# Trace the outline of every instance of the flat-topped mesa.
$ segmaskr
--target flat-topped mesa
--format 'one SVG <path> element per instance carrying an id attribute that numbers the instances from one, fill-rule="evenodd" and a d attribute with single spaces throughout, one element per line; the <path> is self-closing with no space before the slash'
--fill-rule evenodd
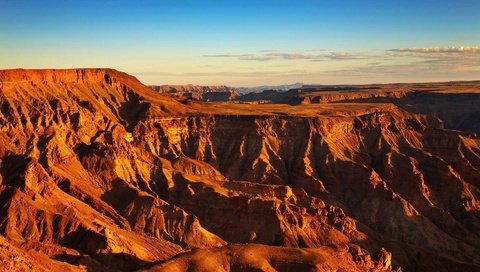
<path id="1" fill-rule="evenodd" d="M 178 115 L 183 114 L 189 111 L 186 106 L 168 96 L 160 94 L 142 83 L 135 77 L 113 69 L 106 69 L 93 68 L 85 69 L 61 69 L 27 70 L 22 69 L 0 70 L 0 105 L 4 101 L 16 109 L 22 104 L 25 111 L 25 116 L 31 116 L 35 110 L 36 106 L 47 100 L 56 105 L 60 103 L 63 109 L 70 112 L 74 107 L 86 108 L 92 112 L 101 112 L 114 119 L 122 119 L 129 123 L 149 115 L 153 116 Z"/>
<path id="2" fill-rule="evenodd" d="M 87 68 L 85 69 L 36 69 L 30 70 L 26 69 L 22 69 L 0 70 L 0 82 L 5 83 L 33 82 L 34 83 L 96 83 L 104 81 L 111 83 L 113 78 L 121 78 L 124 80 L 140 82 L 134 77 L 122 72 L 112 69 Z"/>

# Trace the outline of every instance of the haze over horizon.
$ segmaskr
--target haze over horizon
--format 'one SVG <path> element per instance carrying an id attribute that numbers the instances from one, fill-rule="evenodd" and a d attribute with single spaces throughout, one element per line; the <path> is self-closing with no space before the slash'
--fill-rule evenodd
<path id="1" fill-rule="evenodd" d="M 0 69 L 21 68 L 56 68 L 109 67 L 135 75 L 145 84 L 186 84 L 246 86 L 283 84 L 301 82 L 308 84 L 333 84 L 471 80 L 480 78 L 480 2 L 472 0 L 448 1 L 443 0 L 403 1 L 399 2 L 385 1 L 336 1 L 237 1 L 158 1 L 24 1 L 0 0 Z"/>

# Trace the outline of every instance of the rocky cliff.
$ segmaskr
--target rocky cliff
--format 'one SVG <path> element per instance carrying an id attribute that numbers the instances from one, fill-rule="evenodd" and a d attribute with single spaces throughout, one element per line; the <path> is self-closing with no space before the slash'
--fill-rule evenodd
<path id="1" fill-rule="evenodd" d="M 428 114 L 412 113 L 390 103 L 337 103 L 290 106 L 280 105 L 210 104 L 188 101 L 180 102 L 146 87 L 133 77 L 111 69 L 80 69 L 76 70 L 0 70 L 0 219 L 1 247 L 12 248 L 10 256 L 0 255 L 5 264 L 14 267 L 19 261 L 42 272 L 50 269 L 104 271 L 129 271 L 139 269 L 158 271 L 252 270 L 269 271 L 387 271 L 391 270 L 416 271 L 480 271 L 480 190 L 480 138 L 473 133 L 443 129 L 445 121 Z"/>
<path id="2" fill-rule="evenodd" d="M 427 83 L 417 83 L 413 84 L 405 83 L 392 84 L 354 85 L 311 86 L 305 85 L 301 87 L 282 92 L 272 90 L 259 93 L 251 93 L 240 96 L 234 99 L 239 102 L 285 104 L 295 105 L 304 104 L 345 103 L 392 103 L 407 111 L 414 113 L 427 114 L 441 119 L 445 123 L 445 127 L 451 129 L 474 132 L 480 132 L 479 121 L 480 111 L 477 105 L 480 101 L 480 81 L 465 81 L 463 82 Z"/>

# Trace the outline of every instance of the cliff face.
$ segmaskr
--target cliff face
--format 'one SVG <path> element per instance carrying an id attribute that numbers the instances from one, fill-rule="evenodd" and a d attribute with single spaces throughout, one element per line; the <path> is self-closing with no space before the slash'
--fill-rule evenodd
<path id="1" fill-rule="evenodd" d="M 273 91 L 265 91 L 261 93 L 252 93 L 239 96 L 235 100 L 240 102 L 259 103 L 288 104 L 295 105 L 304 104 L 345 103 L 389 103 L 394 104 L 409 112 L 431 115 L 441 119 L 445 124 L 445 128 L 465 131 L 480 132 L 479 121 L 480 111 L 477 105 L 480 101 L 480 81 L 468 81 L 464 82 L 428 83 L 411 84 L 407 83 L 375 85 L 323 86 L 307 86 L 283 92 Z"/>
<path id="2" fill-rule="evenodd" d="M 474 134 L 442 129 L 443 121 L 431 116 L 410 113 L 390 104 L 342 104 L 286 106 L 182 103 L 155 92 L 132 77 L 114 70 L 83 69 L 79 70 L 29 71 L 21 70 L 0 71 L 0 208 L 0 232 L 8 246 L 19 250 L 18 258 L 28 258 L 37 269 L 54 265 L 67 269 L 124 270 L 147 268 L 157 271 L 184 271 L 208 269 L 220 262 L 233 269 L 258 269 L 265 271 L 293 269 L 313 270 L 386 271 L 401 266 L 404 271 L 449 271 L 460 268 L 466 271 L 480 270 L 480 213 L 480 139 Z"/>
<path id="3" fill-rule="evenodd" d="M 370 244 L 379 241 L 388 241 L 395 258 L 404 268 L 441 269 L 441 262 L 419 256 L 455 252 L 454 256 L 464 255 L 462 262 L 471 262 L 480 243 L 478 235 L 478 189 L 479 141 L 476 137 L 433 128 L 425 117 L 408 114 L 398 109 L 388 111 L 351 117 L 310 117 L 306 118 L 274 117 L 205 117 L 159 122 L 158 139 L 153 140 L 152 149 L 168 157 L 185 156 L 207 162 L 231 180 L 243 180 L 261 184 L 230 182 L 223 184 L 223 188 L 240 190 L 253 196 L 272 195 L 277 199 L 286 198 L 285 202 L 270 206 L 275 227 L 269 225 L 265 230 L 260 222 L 267 220 L 268 213 L 255 217 L 258 212 L 254 207 L 261 204 L 263 200 L 244 211 L 238 203 L 230 203 L 208 191 L 189 193 L 187 189 L 173 182 L 174 197 L 164 196 L 169 201 L 177 201 L 178 205 L 195 214 L 206 223 L 205 227 L 229 242 L 247 242 L 253 231 L 256 243 L 301 247 L 314 247 L 333 243 L 356 242 L 373 251 L 386 243 Z M 293 200 L 289 196 L 287 188 L 292 188 Z M 219 202 L 222 210 L 215 212 Z M 330 223 L 334 232 L 329 230 L 325 233 Z M 159 143 L 169 143 L 163 149 Z M 396 247 L 403 247 L 401 251 L 396 251 Z M 317 198 L 322 200 L 314 205 Z"/>

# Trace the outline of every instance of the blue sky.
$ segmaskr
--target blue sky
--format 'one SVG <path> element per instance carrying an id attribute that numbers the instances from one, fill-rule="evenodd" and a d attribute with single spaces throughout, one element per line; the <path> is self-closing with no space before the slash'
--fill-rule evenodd
<path id="1" fill-rule="evenodd" d="M 480 1 L 472 0 L 445 1 L 441 0 L 313 1 L 272 1 L 268 0 L 248 1 L 157 1 L 139 0 L 135 1 L 115 0 L 94 1 L 52 0 L 0 0 L 0 69 L 15 68 L 47 68 L 112 67 L 135 75 L 147 84 L 224 84 L 236 86 L 247 86 L 298 82 L 311 83 L 356 83 L 457 80 L 462 79 L 480 79 Z"/>

